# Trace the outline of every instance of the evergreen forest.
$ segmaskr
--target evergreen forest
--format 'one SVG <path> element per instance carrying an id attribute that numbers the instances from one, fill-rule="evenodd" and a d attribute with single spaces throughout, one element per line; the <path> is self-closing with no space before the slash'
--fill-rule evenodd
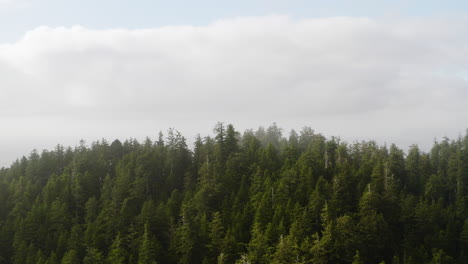
<path id="1" fill-rule="evenodd" d="M 197 137 L 192 148 L 180 133 L 173 129 L 140 142 L 134 139 L 108 141 L 102 140 L 88 144 L 83 141 L 74 148 L 58 146 L 53 150 L 34 151 L 0 171 L 0 263 L 25 264 L 121 264 L 125 263 L 146 264 L 281 264 L 297 263 L 308 264 L 464 264 L 468 263 L 468 135 L 453 139 L 444 138 L 438 141 L 426 152 L 413 145 L 406 151 L 395 145 L 380 145 L 373 141 L 347 143 L 335 137 L 326 137 L 307 127 L 297 132 L 284 133 L 277 125 L 239 133 L 232 125 L 217 123 L 212 137 Z"/>

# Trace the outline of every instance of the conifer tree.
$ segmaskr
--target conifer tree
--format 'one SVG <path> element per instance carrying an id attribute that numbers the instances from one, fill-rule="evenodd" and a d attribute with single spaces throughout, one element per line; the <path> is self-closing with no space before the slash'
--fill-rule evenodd
<path id="1" fill-rule="evenodd" d="M 145 223 L 144 232 L 141 238 L 141 239 L 138 256 L 138 264 L 157 264 L 156 259 L 157 249 L 155 243 L 155 239 L 150 236 L 149 230 L 148 223 Z"/>
<path id="2" fill-rule="evenodd" d="M 109 253 L 107 259 L 107 263 L 110 264 L 124 264 L 126 259 L 126 254 L 125 249 L 124 249 L 122 244 L 123 242 L 120 233 L 115 237 L 115 238 L 109 250 Z"/>

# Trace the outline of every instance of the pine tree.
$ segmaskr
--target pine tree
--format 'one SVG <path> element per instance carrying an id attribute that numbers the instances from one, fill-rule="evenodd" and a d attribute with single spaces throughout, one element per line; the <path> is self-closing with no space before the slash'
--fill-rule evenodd
<path id="1" fill-rule="evenodd" d="M 115 237 L 115 238 L 109 250 L 109 253 L 107 259 L 107 263 L 110 264 L 124 264 L 126 259 L 126 254 L 125 249 L 124 249 L 122 244 L 123 242 L 120 233 Z"/>
<path id="2" fill-rule="evenodd" d="M 101 253 L 98 249 L 92 248 L 88 248 L 87 251 L 87 253 L 83 260 L 83 264 L 91 264 L 100 263 L 104 263 L 104 258 L 102 252 Z"/>
<path id="3" fill-rule="evenodd" d="M 78 264 L 80 263 L 80 259 L 79 261 L 77 253 L 75 250 L 70 250 L 65 253 L 60 263 L 61 264 Z"/>
<path id="4" fill-rule="evenodd" d="M 138 264 L 157 264 L 156 259 L 157 249 L 156 247 L 154 238 L 151 238 L 149 231 L 148 223 L 146 223 L 144 228 L 144 232 L 141 238 L 140 246 L 138 256 Z"/>

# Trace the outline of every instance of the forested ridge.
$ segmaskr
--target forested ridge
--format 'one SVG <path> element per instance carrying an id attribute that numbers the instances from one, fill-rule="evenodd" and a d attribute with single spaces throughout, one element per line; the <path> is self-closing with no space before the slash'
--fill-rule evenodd
<path id="1" fill-rule="evenodd" d="M 292 131 L 286 135 L 275 125 L 255 131 L 248 130 L 241 134 L 233 126 L 217 123 L 213 137 L 197 137 L 193 148 L 188 148 L 185 137 L 172 129 L 153 140 L 100 141 L 68 148 L 59 145 L 52 151 L 33 152 L 0 171 L 0 263 L 32 264 L 107 263 L 169 264 L 206 263 L 250 263 L 379 264 L 468 263 L 468 135 L 454 140 L 445 138 L 437 143 L 426 153 L 413 146 L 406 153 L 395 145 L 383 146 L 373 141 L 348 143 L 334 137 L 327 138 L 307 127 L 297 133 Z"/>

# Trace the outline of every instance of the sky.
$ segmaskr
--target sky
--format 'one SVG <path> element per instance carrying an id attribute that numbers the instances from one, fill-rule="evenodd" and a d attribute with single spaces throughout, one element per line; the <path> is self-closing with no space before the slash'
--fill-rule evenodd
<path id="1" fill-rule="evenodd" d="M 0 166 L 7 166 L 17 158 L 30 153 L 32 149 L 52 149 L 58 144 L 74 147 L 82 138 L 89 143 L 100 139 L 155 138 L 159 131 L 174 128 L 181 131 L 191 143 L 196 134 L 209 135 L 217 122 L 233 123 L 239 131 L 275 123 L 284 128 L 285 137 L 289 130 L 309 126 L 326 136 L 338 136 L 349 142 L 374 139 L 383 144 L 395 143 L 404 149 L 415 143 L 427 152 L 435 139 L 454 138 L 464 134 L 468 124 L 468 30 L 468 1 L 372 1 L 368 0 L 340 1 L 259 0 L 255 1 L 201 1 L 45 0 L 0 0 L 0 144 Z"/>

